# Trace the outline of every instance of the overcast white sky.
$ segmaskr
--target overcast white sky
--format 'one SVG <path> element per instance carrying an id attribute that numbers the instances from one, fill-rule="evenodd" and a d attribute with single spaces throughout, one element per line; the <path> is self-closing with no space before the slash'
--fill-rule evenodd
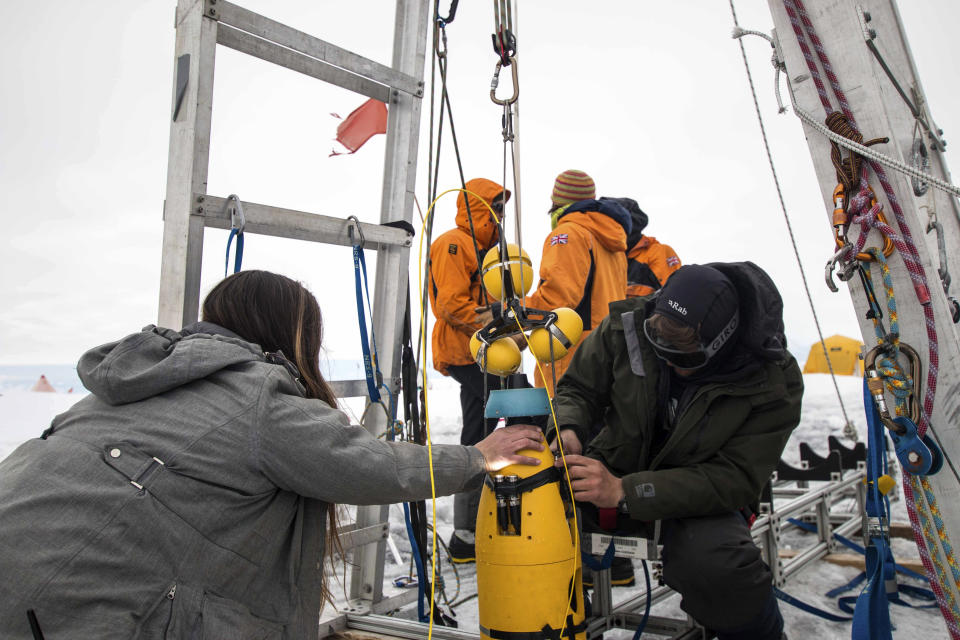
<path id="1" fill-rule="evenodd" d="M 156 320 L 173 62 L 174 0 L 4 3 L 0 11 L 0 57 L 3 61 L 0 115 L 0 364 L 70 363 L 89 347 L 118 338 Z M 518 2 L 523 241 L 537 266 L 540 246 L 549 226 L 545 213 L 554 175 L 572 167 L 592 174 L 602 195 L 634 197 L 652 219 L 647 232 L 672 245 L 685 262 L 751 259 L 770 271 L 785 297 L 787 333 L 795 352 L 803 352 L 817 338 L 763 150 L 727 2 L 702 0 L 678 2 Z M 328 158 L 337 122 L 329 113 L 347 114 L 365 98 L 220 47 L 218 51 L 208 193 L 326 214 L 378 221 L 385 137 L 375 137 L 357 155 Z M 830 230 L 799 122 L 793 114 L 777 115 L 767 43 L 753 37 L 746 42 L 788 208 L 825 334 L 859 332 L 847 293 L 831 294 L 822 282 L 823 264 L 832 253 Z M 499 110 L 487 97 L 495 59 L 490 47 L 491 3 L 465 1 L 448 29 L 452 102 L 467 176 L 496 178 L 503 173 Z M 349 249 L 247 235 L 244 267 L 276 270 L 306 282 L 316 294 L 326 315 L 329 358 L 359 356 Z M 932 111 L 947 140 L 960 146 L 960 95 L 956 89 L 960 3 L 944 0 L 912 0 L 899 6 Z M 388 0 L 319 1 L 246 0 L 241 5 L 378 61 L 390 63 L 394 9 Z M 206 231 L 203 291 L 222 278 L 226 232 Z M 773 25 L 765 1 L 740 0 L 736 6 L 742 26 L 768 32 Z M 440 187 L 458 186 L 450 141 L 445 140 Z M 454 196 L 438 204 L 437 233 L 453 225 Z M 425 208 L 426 181 L 422 172 L 416 193 Z M 426 171 L 426 138 L 421 143 L 421 171 Z"/>

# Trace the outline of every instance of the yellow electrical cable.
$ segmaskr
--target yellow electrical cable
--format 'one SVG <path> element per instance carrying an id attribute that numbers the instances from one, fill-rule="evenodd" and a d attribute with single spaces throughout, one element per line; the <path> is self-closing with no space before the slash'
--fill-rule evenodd
<path id="1" fill-rule="evenodd" d="M 486 206 L 496 223 L 501 224 L 495 212 L 480 196 L 468 190 L 456 188 L 447 190 L 438 195 L 430 204 L 422 223 L 418 257 L 418 291 L 420 299 L 420 329 L 422 337 L 422 376 L 425 424 L 429 466 L 430 470 L 432 516 L 434 525 L 432 529 L 432 548 L 431 585 L 428 640 L 432 640 L 432 636 L 434 624 L 434 609 L 438 542 L 437 537 L 436 495 L 435 478 L 432 453 L 432 440 L 430 432 L 426 366 L 427 352 L 426 322 L 425 317 L 426 305 L 423 295 L 423 242 L 426 224 L 431 218 L 434 206 L 441 197 L 452 192 L 462 192 L 473 196 L 479 200 Z"/>

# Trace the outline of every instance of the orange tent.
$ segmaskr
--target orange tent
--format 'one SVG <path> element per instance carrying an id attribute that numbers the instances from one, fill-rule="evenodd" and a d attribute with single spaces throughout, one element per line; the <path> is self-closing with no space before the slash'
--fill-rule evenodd
<path id="1" fill-rule="evenodd" d="M 52 385 L 50 384 L 45 375 L 41 375 L 40 377 L 30 390 L 36 392 L 54 392 L 56 391 Z"/>
<path id="2" fill-rule="evenodd" d="M 860 354 L 864 344 L 858 340 L 840 335 L 834 335 L 825 339 L 823 343 L 817 342 L 811 346 L 808 357 L 803 369 L 803 373 L 829 373 L 830 371 L 824 352 L 824 344 L 829 355 L 829 361 L 836 375 L 862 375 L 862 369 Z"/>

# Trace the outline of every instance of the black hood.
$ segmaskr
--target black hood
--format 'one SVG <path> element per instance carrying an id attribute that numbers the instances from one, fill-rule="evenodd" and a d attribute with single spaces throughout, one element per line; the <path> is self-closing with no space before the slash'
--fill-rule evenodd
<path id="1" fill-rule="evenodd" d="M 782 361 L 787 355 L 787 343 L 784 331 L 783 314 L 783 301 L 775 284 L 768 274 L 754 263 L 748 261 L 731 263 L 711 263 L 707 265 L 725 274 L 738 291 L 740 305 L 741 327 L 739 343 L 743 349 L 763 360 L 774 361 Z"/>
<path id="2" fill-rule="evenodd" d="M 623 228 L 627 237 L 630 237 L 633 224 L 630 212 L 614 199 L 602 198 L 598 200 L 594 199 L 578 201 L 568 206 L 563 212 L 559 219 L 564 215 L 576 212 L 586 212 L 593 211 L 601 213 L 611 218 L 620 224 Z"/>
<path id="3" fill-rule="evenodd" d="M 687 376 L 685 380 L 697 383 L 730 381 L 742 378 L 760 367 L 761 361 L 782 361 L 787 355 L 783 318 L 783 302 L 775 284 L 766 272 L 752 262 L 710 263 L 703 266 L 712 268 L 724 275 L 736 290 L 739 313 L 739 322 L 735 334 L 711 359 L 704 367 Z M 646 316 L 652 314 L 660 301 L 662 289 L 646 304 Z"/>
<path id="4" fill-rule="evenodd" d="M 648 216 L 641 209 L 638 204 L 634 199 L 625 197 L 621 198 L 601 197 L 599 201 L 609 201 L 618 204 L 629 212 L 632 222 L 632 228 L 627 237 L 627 252 L 631 249 L 640 241 L 643 236 L 643 231 L 648 223 Z"/>

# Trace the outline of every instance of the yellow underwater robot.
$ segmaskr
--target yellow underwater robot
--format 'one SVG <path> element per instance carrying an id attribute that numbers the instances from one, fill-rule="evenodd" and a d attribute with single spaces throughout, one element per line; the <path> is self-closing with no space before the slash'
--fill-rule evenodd
<path id="1" fill-rule="evenodd" d="M 539 466 L 512 465 L 486 477 L 478 510 L 475 541 L 480 632 L 487 640 L 587 640 L 581 565 L 573 502 L 551 452 L 545 445 L 543 451 L 524 450 L 521 454 L 540 459 Z M 519 369 L 522 355 L 514 339 L 529 331 L 527 342 L 538 361 L 547 362 L 562 357 L 581 337 L 583 322 L 574 310 L 563 308 L 548 312 L 523 307 L 517 295 L 525 295 L 534 279 L 529 257 L 512 243 L 503 250 L 509 260 L 501 261 L 500 246 L 490 250 L 483 261 L 483 281 L 490 294 L 501 301 L 494 311 L 494 320 L 471 337 L 470 347 L 473 358 L 485 372 L 506 377 Z M 492 390 L 485 406 L 485 416 L 493 419 L 550 414 L 550 402 L 545 388 Z M 511 278 L 503 277 L 509 268 Z"/>
<path id="2" fill-rule="evenodd" d="M 520 453 L 540 459 L 539 466 L 512 465 L 486 477 L 478 511 L 476 535 L 477 581 L 481 636 L 489 640 L 586 640 L 582 575 L 573 506 L 561 470 L 555 467 L 553 454 L 545 445 L 543 451 L 526 450 Z M 519 369 L 521 357 L 513 337 L 530 330 L 529 348 L 541 363 L 562 357 L 579 339 L 584 327 L 579 315 L 569 308 L 547 312 L 522 308 L 516 297 L 509 296 L 493 322 L 474 334 L 469 345 L 475 361 L 487 372 L 504 377 Z M 484 411 L 487 418 L 545 415 L 551 413 L 546 389 L 505 389 L 491 392 Z M 501 292 L 502 269 L 492 269 L 484 275 L 487 288 Z M 509 256 L 524 268 L 528 268 L 512 249 Z M 515 280 L 521 279 L 519 269 L 512 272 Z M 511 288 L 519 290 L 520 281 Z"/>
<path id="3" fill-rule="evenodd" d="M 512 465 L 486 478 L 480 502 L 476 527 L 476 563 L 480 630 L 483 638 L 491 640 L 549 640 L 555 638 L 586 639 L 581 567 L 576 541 L 571 501 L 561 493 L 562 473 L 555 467 L 553 454 L 545 447 L 543 452 L 527 450 L 521 453 L 541 459 L 540 466 Z M 497 394 L 511 394 L 517 391 L 547 393 L 542 389 L 521 389 L 491 392 L 491 399 Z"/>

